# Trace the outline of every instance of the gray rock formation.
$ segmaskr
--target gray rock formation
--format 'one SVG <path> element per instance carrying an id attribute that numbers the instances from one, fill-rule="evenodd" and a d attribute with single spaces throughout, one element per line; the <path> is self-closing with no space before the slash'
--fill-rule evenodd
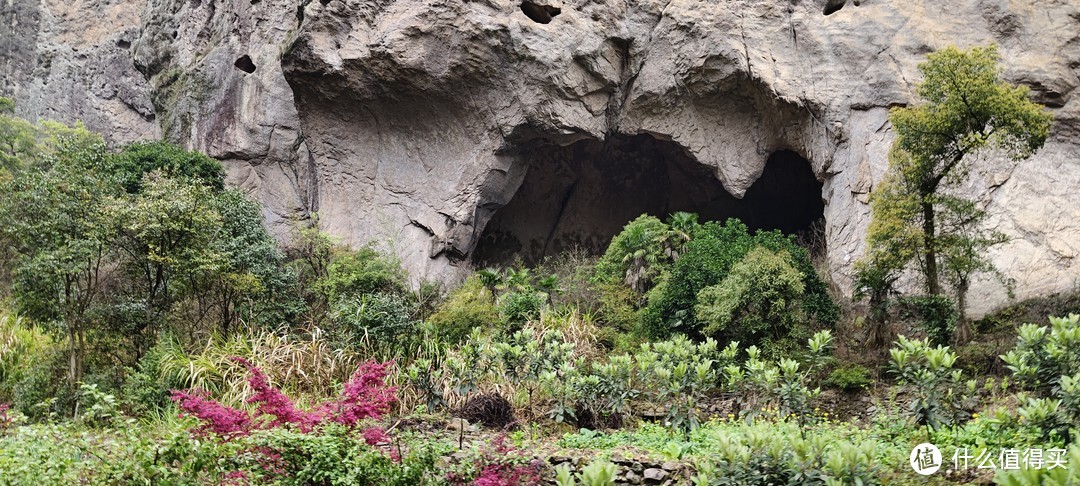
<path id="1" fill-rule="evenodd" d="M 891 138 L 887 108 L 913 102 L 918 62 L 937 47 L 1000 44 L 1009 81 L 1027 84 L 1056 117 L 1049 142 L 1034 158 L 1015 165 L 987 153 L 964 190 L 983 199 L 995 227 L 1014 238 L 994 251 L 994 260 L 1016 281 L 1019 298 L 1075 288 L 1080 271 L 1080 203 L 1072 195 L 1080 185 L 1080 6 L 1073 0 L 862 1 L 564 0 L 149 0 L 145 2 L 43 0 L 1 6 L 3 90 L 17 98 L 23 115 L 82 120 L 122 141 L 161 134 L 225 161 L 231 179 L 263 202 L 268 222 L 280 236 L 317 211 L 321 227 L 353 244 L 375 241 L 395 249 L 414 277 L 453 280 L 468 271 L 477 257 L 498 259 L 518 249 L 533 258 L 573 244 L 598 246 L 635 212 L 687 209 L 716 214 L 757 214 L 754 185 L 775 153 L 796 154 L 806 160 L 814 179 L 791 187 L 821 186 L 828 265 L 841 288 L 850 286 L 852 263 L 861 255 L 868 218 L 867 194 L 884 173 Z M 971 297 L 975 313 L 1003 300 L 1004 290 L 992 282 L 979 282 Z M 820 202 L 774 194 L 772 212 L 786 214 Z"/>

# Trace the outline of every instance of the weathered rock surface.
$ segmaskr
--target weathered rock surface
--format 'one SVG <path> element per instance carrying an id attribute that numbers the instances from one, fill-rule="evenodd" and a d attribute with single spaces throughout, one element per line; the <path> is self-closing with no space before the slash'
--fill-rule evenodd
<path id="1" fill-rule="evenodd" d="M 744 197 L 776 151 L 791 150 L 808 161 L 823 190 L 827 260 L 839 285 L 849 286 L 853 261 L 861 255 L 869 212 L 866 195 L 883 175 L 892 135 L 887 122 L 888 107 L 913 102 L 918 64 L 929 51 L 948 45 L 1000 44 L 1009 80 L 1028 85 L 1056 117 L 1049 142 L 1034 158 L 1015 165 L 987 153 L 964 190 L 981 198 L 993 216 L 992 225 L 1014 238 L 994 251 L 995 262 L 1016 281 L 1019 298 L 1074 288 L 1080 271 L 1080 202 L 1072 195 L 1080 185 L 1080 6 L 1073 0 L 862 1 L 859 5 L 834 1 L 574 0 L 522 2 L 505 0 L 149 0 L 144 2 L 44 0 L 4 4 L 0 59 L 5 93 L 17 97 L 22 114 L 82 120 L 121 141 L 161 134 L 225 160 L 231 179 L 263 202 L 269 224 L 284 237 L 290 224 L 318 212 L 320 226 L 350 243 L 381 242 L 397 251 L 415 278 L 454 279 L 468 271 L 488 221 L 511 200 L 539 159 L 579 142 L 601 147 L 585 155 L 603 159 L 617 141 L 647 135 L 699 166 L 733 196 Z M 554 239 L 595 238 L 591 222 L 561 220 L 580 211 L 536 207 L 539 224 L 526 211 L 506 227 L 526 226 L 517 243 L 524 249 Z M 976 313 L 1003 299 L 1004 289 L 984 281 L 975 287 L 971 300 Z M 551 186 L 552 206 L 570 189 Z M 577 180 L 570 163 L 568 173 L 550 180 Z M 656 204 L 672 208 L 679 204 L 669 198 Z"/>

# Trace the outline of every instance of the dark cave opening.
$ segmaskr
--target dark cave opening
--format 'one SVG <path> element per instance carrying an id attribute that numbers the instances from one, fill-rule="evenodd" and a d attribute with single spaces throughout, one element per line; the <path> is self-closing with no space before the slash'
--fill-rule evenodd
<path id="1" fill-rule="evenodd" d="M 253 62 L 249 55 L 245 54 L 239 58 L 235 61 L 234 66 L 244 72 L 249 74 L 254 72 L 256 70 L 256 66 Z"/>
<path id="2" fill-rule="evenodd" d="M 553 18 L 561 13 L 561 9 L 553 6 L 541 4 L 526 0 L 522 2 L 520 7 L 522 12 L 530 19 L 536 23 L 547 24 L 551 22 Z"/>
<path id="3" fill-rule="evenodd" d="M 519 258 L 527 265 L 534 265 L 544 258 L 577 247 L 593 254 L 601 254 L 626 223 L 645 213 L 665 219 L 670 213 L 681 211 L 696 212 L 702 222 L 737 217 L 753 230 L 775 229 L 794 234 L 809 232 L 823 216 L 822 184 L 816 180 L 809 163 L 795 152 L 779 150 L 770 156 L 763 173 L 741 200 L 729 194 L 709 168 L 697 162 L 676 144 L 646 135 L 625 136 L 615 135 L 604 141 L 586 140 L 563 146 L 542 146 L 523 154 L 528 167 L 524 180 L 510 202 L 496 212 L 485 228 L 471 258 L 475 266 L 505 266 Z"/>

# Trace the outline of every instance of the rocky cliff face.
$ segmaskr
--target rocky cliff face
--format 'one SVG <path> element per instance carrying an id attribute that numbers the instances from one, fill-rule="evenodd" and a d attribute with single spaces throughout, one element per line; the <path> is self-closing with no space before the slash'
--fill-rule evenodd
<path id="1" fill-rule="evenodd" d="M 1016 281 L 1019 297 L 1075 288 L 1080 270 L 1080 203 L 1073 195 L 1080 184 L 1080 6 L 1073 0 L 862 1 L 858 6 L 835 1 L 673 0 L 149 0 L 145 2 L 43 0 L 2 5 L 4 91 L 18 99 L 23 115 L 82 120 L 122 141 L 162 134 L 225 161 L 232 180 L 263 201 L 268 222 L 278 233 L 318 212 L 320 226 L 353 244 L 376 241 L 394 248 L 415 277 L 451 280 L 467 272 L 476 261 L 497 260 L 518 252 L 532 259 L 575 244 L 598 247 L 634 214 L 684 209 L 716 217 L 735 214 L 763 226 L 810 227 L 817 211 L 834 280 L 849 286 L 852 262 L 861 255 L 869 212 L 866 196 L 884 172 L 892 135 L 887 121 L 888 107 L 913 102 L 918 62 L 938 47 L 998 43 L 1005 60 L 1007 80 L 1028 85 L 1055 116 L 1051 139 L 1037 156 L 1016 165 L 987 153 L 965 187 L 992 212 L 992 225 L 1014 238 L 993 252 L 997 264 Z M 1003 299 L 1004 289 L 983 281 L 972 294 L 976 313 Z"/>

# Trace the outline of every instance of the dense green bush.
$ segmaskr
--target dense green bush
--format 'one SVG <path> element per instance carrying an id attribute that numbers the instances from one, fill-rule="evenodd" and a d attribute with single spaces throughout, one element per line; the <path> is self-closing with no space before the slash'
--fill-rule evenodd
<path id="1" fill-rule="evenodd" d="M 379 251 L 373 247 L 369 246 L 341 254 L 333 258 L 328 267 L 326 279 L 318 284 L 332 305 L 339 301 L 377 292 L 404 292 L 406 285 L 406 275 L 398 260 Z"/>
<path id="2" fill-rule="evenodd" d="M 110 171 L 128 193 L 141 193 L 144 175 L 157 171 L 171 177 L 190 180 L 217 190 L 222 190 L 224 186 L 224 170 L 220 162 L 196 151 L 189 151 L 175 145 L 161 141 L 134 142 L 110 158 Z"/>
<path id="3" fill-rule="evenodd" d="M 912 392 L 908 409 L 917 423 L 935 431 L 944 426 L 954 426 L 971 417 L 975 388 L 974 380 L 963 381 L 962 371 L 954 368 L 958 356 L 946 346 L 931 346 L 928 339 L 909 339 L 901 334 L 890 352 L 890 369 L 897 377 L 899 383 L 910 387 Z"/>
<path id="4" fill-rule="evenodd" d="M 500 320 L 499 311 L 495 305 L 493 295 L 483 284 L 477 276 L 471 276 L 460 287 L 452 291 L 429 319 L 435 330 L 443 339 L 450 343 L 457 343 L 462 341 L 476 327 L 487 328 L 498 327 Z"/>
<path id="5" fill-rule="evenodd" d="M 378 292 L 370 294 L 364 294 L 352 299 L 336 302 L 331 313 L 339 335 L 344 343 L 367 350 L 384 359 L 391 359 L 395 356 L 407 355 L 416 343 L 420 335 L 419 323 L 413 320 L 415 309 L 405 297 L 398 294 Z"/>
<path id="6" fill-rule="evenodd" d="M 704 323 L 703 333 L 718 339 L 737 340 L 743 342 L 759 342 L 766 337 L 777 341 L 791 334 L 803 316 L 799 303 L 803 298 L 805 289 L 804 276 L 790 264 L 788 255 L 783 252 L 773 252 L 762 247 L 756 247 L 748 252 L 741 260 L 733 265 L 728 275 L 718 284 L 704 288 L 698 295 L 695 310 L 697 318 Z"/>
<path id="7" fill-rule="evenodd" d="M 872 383 L 869 370 L 863 366 L 855 364 L 846 364 L 831 371 L 824 384 L 846 391 L 855 391 L 864 389 Z"/>
<path id="8" fill-rule="evenodd" d="M 1075 441 L 1080 431 L 1075 428 L 1080 421 L 1080 315 L 1072 314 L 1067 317 L 1050 317 L 1050 326 L 1037 326 L 1029 323 L 1020 327 L 1017 347 L 1002 357 L 1016 379 L 1024 388 L 1034 391 L 1038 398 L 1022 397 L 1023 411 L 1048 437 L 1059 436 Z"/>
<path id="9" fill-rule="evenodd" d="M 499 299 L 500 314 L 503 320 L 512 327 L 517 327 L 526 322 L 533 320 L 538 319 L 541 311 L 545 306 L 547 302 L 547 294 L 541 292 L 530 290 L 508 292 Z"/>
<path id="10" fill-rule="evenodd" d="M 786 252 L 790 259 L 789 264 L 802 274 L 804 291 L 799 303 L 807 319 L 828 326 L 833 326 L 840 312 L 829 296 L 825 283 L 819 278 L 810 261 L 807 251 L 795 244 L 794 239 L 774 231 L 761 231 L 751 235 L 746 226 L 737 220 L 732 219 L 723 224 L 711 221 L 695 228 L 686 247 L 686 251 L 672 267 L 670 277 L 651 292 L 644 318 L 645 329 L 650 335 L 660 337 L 679 331 L 700 337 L 705 325 L 694 313 L 698 293 L 707 287 L 721 283 L 735 265 L 757 246 L 775 252 Z"/>
<path id="11" fill-rule="evenodd" d="M 670 256 L 666 249 L 670 228 L 656 217 L 643 214 L 626 225 L 622 231 L 613 238 L 606 251 L 597 263 L 594 283 L 624 283 L 637 291 L 642 292 L 650 287 L 651 283 L 670 260 Z"/>

